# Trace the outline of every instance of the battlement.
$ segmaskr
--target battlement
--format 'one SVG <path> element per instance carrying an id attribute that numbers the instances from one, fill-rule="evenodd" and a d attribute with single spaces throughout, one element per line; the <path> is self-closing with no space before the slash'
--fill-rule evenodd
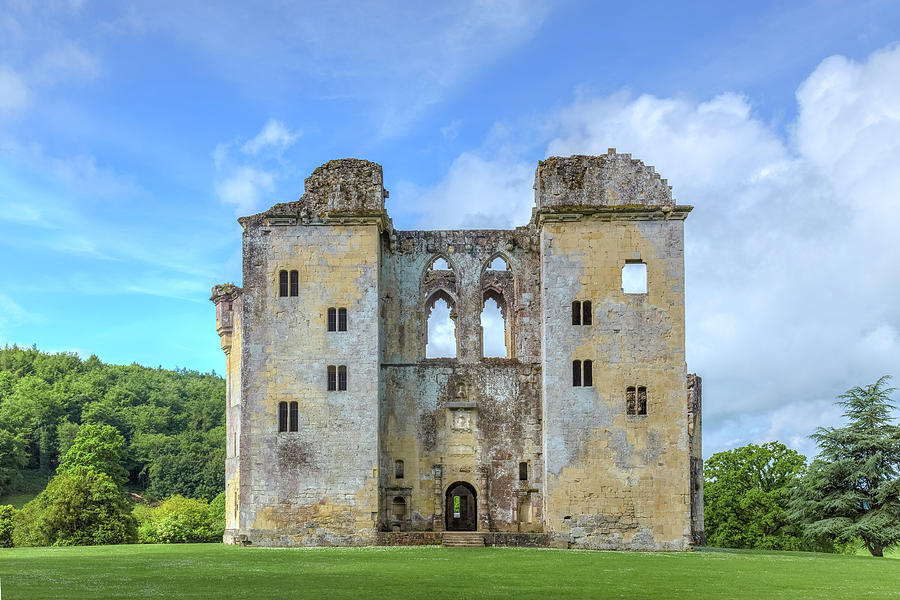
<path id="1" fill-rule="evenodd" d="M 304 181 L 305 192 L 298 201 L 276 204 L 265 212 L 238 219 L 242 226 L 265 222 L 270 225 L 294 224 L 299 221 L 305 222 L 358 217 L 385 216 L 384 201 L 389 194 L 383 187 L 383 174 L 381 165 L 370 161 L 352 158 L 330 160 L 317 168 Z"/>
<path id="2" fill-rule="evenodd" d="M 538 211 L 594 207 L 647 207 L 674 208 L 675 204 L 670 185 L 655 170 L 653 166 L 646 165 L 640 160 L 631 158 L 631 154 L 619 154 L 611 147 L 605 155 L 596 156 L 576 155 L 568 157 L 551 157 L 539 163 L 535 173 L 535 204 Z"/>

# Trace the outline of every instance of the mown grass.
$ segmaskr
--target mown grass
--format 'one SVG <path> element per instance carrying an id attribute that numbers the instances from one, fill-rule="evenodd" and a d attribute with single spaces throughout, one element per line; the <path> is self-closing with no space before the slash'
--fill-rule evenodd
<path id="1" fill-rule="evenodd" d="M 559 598 L 778 599 L 900 598 L 900 561 L 850 556 L 778 552 L 626 553 L 504 548 L 448 549 L 437 547 L 399 548 L 269 549 L 200 544 L 196 545 L 145 545 L 102 547 L 0 549 L 0 582 L 4 598 L 255 598 L 453 598 L 503 598 L 555 600 Z"/>

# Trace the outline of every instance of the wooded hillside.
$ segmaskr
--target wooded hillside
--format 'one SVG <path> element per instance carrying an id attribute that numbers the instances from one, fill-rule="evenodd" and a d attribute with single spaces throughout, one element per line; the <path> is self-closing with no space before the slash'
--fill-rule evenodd
<path id="1" fill-rule="evenodd" d="M 0 350 L 0 496 L 15 492 L 24 482 L 51 476 L 83 423 L 107 424 L 116 428 L 126 439 L 127 452 L 125 464 L 128 474 L 126 488 L 154 499 L 162 499 L 174 494 L 211 500 L 224 489 L 225 430 L 225 381 L 215 374 L 204 374 L 194 371 L 105 364 L 94 356 L 82 361 L 75 353 L 46 354 L 34 348 L 7 347 Z"/>

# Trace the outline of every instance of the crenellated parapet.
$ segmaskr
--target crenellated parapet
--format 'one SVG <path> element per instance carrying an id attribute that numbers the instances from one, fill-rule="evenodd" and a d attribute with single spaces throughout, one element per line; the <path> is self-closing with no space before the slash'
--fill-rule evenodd
<path id="1" fill-rule="evenodd" d="M 235 301 L 243 292 L 242 288 L 230 283 L 226 283 L 213 286 L 210 299 L 216 306 L 216 329 L 221 341 L 221 346 L 225 354 L 229 354 L 232 346 L 232 338 L 234 323 L 234 312 L 233 305 Z"/>
<path id="2" fill-rule="evenodd" d="M 654 167 L 632 158 L 630 154 L 619 154 L 611 147 L 606 155 L 594 156 L 577 155 L 566 157 L 551 157 L 539 163 L 535 174 L 535 215 L 538 222 L 547 215 L 599 213 L 606 212 L 621 218 L 632 212 L 638 218 L 643 214 L 662 213 L 668 218 L 671 214 L 686 215 L 692 207 L 676 206 L 669 183 L 657 173 Z"/>
<path id="3" fill-rule="evenodd" d="M 351 158 L 330 161 L 318 167 L 304 182 L 305 191 L 299 200 L 275 205 L 263 213 L 239 219 L 239 223 L 246 229 L 250 225 L 270 226 L 304 224 L 349 224 L 376 223 L 383 229 L 391 229 L 383 201 L 390 195 L 383 187 L 382 165 L 369 161 Z"/>

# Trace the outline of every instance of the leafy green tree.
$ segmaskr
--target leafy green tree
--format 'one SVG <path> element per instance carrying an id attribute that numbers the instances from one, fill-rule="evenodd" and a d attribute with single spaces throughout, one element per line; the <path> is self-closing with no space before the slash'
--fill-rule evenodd
<path id="1" fill-rule="evenodd" d="M 785 549 L 795 550 L 809 549 L 809 541 L 804 539 L 801 530 L 790 521 L 788 514 L 792 486 L 805 470 L 806 460 L 804 456 L 778 442 L 770 442 L 760 445 L 752 444 L 712 455 L 706 462 L 704 468 L 704 517 L 708 543 L 713 546 L 741 548 Z"/>
<path id="2" fill-rule="evenodd" d="M 66 472 L 58 474 L 36 498 L 29 502 L 16 514 L 12 541 L 17 546 L 92 545 L 130 543 L 136 540 L 136 526 L 130 503 L 123 497 L 117 485 L 108 475 L 84 466 L 77 466 Z"/>
<path id="3" fill-rule="evenodd" d="M 21 481 L 20 469 L 24 467 L 27 461 L 25 449 L 25 442 L 23 438 L 3 429 L 0 429 L 0 495 L 6 494 L 17 484 Z"/>
<path id="4" fill-rule="evenodd" d="M 13 505 L 0 505 L 0 547 L 12 547 L 13 545 L 12 537 L 14 520 L 15 515 L 17 511 Z"/>
<path id="5" fill-rule="evenodd" d="M 897 389 L 887 387 L 890 376 L 883 376 L 874 383 L 863 387 L 855 387 L 840 395 L 837 404 L 843 407 L 847 425 L 839 428 L 819 428 L 812 437 L 820 448 L 820 453 L 797 488 L 793 505 L 795 517 L 802 522 L 810 535 L 828 535 L 847 542 L 860 538 L 873 556 L 883 556 L 883 550 L 900 545 L 900 427 L 894 425 L 891 415 L 892 404 L 889 395 Z"/>
<path id="6" fill-rule="evenodd" d="M 138 535 L 140 543 L 180 543 L 221 541 L 224 523 L 220 526 L 215 520 L 215 516 L 206 500 L 173 495 L 155 507 L 141 507 L 135 511 L 139 522 Z"/>
<path id="7" fill-rule="evenodd" d="M 123 437 L 115 428 L 108 425 L 94 424 L 83 424 L 79 430 L 77 436 L 60 463 L 56 473 L 64 473 L 79 467 L 87 467 L 108 475 L 120 486 L 128 481 L 128 475 L 122 464 L 125 453 L 125 441 Z"/>

